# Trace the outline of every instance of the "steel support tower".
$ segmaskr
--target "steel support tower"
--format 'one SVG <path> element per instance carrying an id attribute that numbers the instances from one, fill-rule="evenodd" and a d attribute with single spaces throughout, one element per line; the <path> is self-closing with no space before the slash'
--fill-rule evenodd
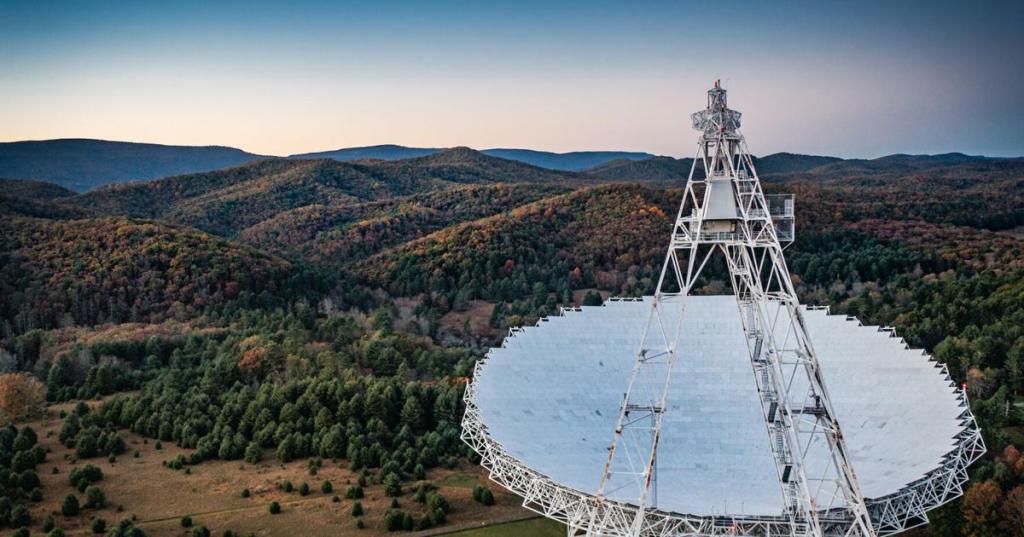
<path id="1" fill-rule="evenodd" d="M 611 445 L 586 529 L 586 535 L 634 537 L 661 534 L 660 528 L 651 527 L 646 512 L 657 507 L 657 456 L 662 423 L 671 387 L 673 366 L 687 339 L 681 331 L 686 299 L 716 251 L 723 254 L 740 313 L 756 387 L 781 489 L 783 508 L 779 516 L 789 521 L 790 537 L 820 537 L 824 534 L 869 537 L 876 535 L 809 337 L 783 254 L 784 244 L 792 241 L 792 228 L 780 230 L 775 219 L 786 216 L 792 225 L 792 197 L 775 202 L 764 194 L 743 136 L 738 132 L 741 114 L 727 107 L 726 92 L 717 81 L 707 95 L 707 108 L 691 115 L 693 126 L 701 134 L 649 315 L 621 407 Z M 679 308 L 677 320 L 667 324 L 661 312 L 663 307 Z M 638 494 L 634 510 L 621 509 L 622 498 Z M 666 297 L 681 297 L 667 306 Z"/>

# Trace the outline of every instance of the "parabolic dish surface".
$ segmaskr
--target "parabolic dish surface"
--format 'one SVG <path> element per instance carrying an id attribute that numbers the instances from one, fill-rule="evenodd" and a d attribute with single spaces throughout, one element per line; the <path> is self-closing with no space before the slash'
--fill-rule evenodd
<path id="1" fill-rule="evenodd" d="M 520 464 L 576 492 L 594 495 L 605 463 L 622 399 L 651 305 L 651 297 L 640 300 L 610 301 L 601 306 L 570 311 L 514 333 L 478 367 L 471 399 L 489 438 Z M 698 516 L 731 514 L 778 516 L 783 510 L 783 501 L 734 296 L 692 296 L 687 299 L 680 346 L 658 452 L 656 510 Z M 964 402 L 942 369 L 922 351 L 910 349 L 893 334 L 823 310 L 804 310 L 804 318 L 865 499 L 894 495 L 943 465 L 966 427 Z M 635 503 L 639 491 L 624 489 L 609 495 L 612 499 Z M 661 308 L 665 323 L 674 322 L 675 307 Z"/>

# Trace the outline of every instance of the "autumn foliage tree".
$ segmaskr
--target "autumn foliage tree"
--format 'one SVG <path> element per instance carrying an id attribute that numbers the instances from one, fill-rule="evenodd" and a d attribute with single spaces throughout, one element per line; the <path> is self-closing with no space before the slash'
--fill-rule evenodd
<path id="1" fill-rule="evenodd" d="M 1000 516 L 999 507 L 1003 499 L 1003 493 L 998 484 L 991 480 L 975 483 L 969 487 L 964 495 L 962 507 L 965 521 L 963 529 L 966 537 L 1000 537 L 1006 534 L 1000 527 Z"/>
<path id="2" fill-rule="evenodd" d="M 1005 499 L 1001 508 L 1001 513 L 1004 519 L 1006 530 L 1012 535 L 1019 537 L 1024 535 L 1024 485 L 1019 485 L 1013 489 L 1007 494 Z"/>
<path id="3" fill-rule="evenodd" d="M 20 419 L 34 415 L 39 412 L 45 402 L 45 389 L 39 380 L 24 373 L 9 373 L 0 375 L 0 419 L 7 421 Z"/>

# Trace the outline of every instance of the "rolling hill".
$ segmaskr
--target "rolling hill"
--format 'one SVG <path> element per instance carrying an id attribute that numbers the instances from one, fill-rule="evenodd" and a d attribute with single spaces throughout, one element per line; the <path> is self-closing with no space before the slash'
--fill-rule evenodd
<path id="1" fill-rule="evenodd" d="M 90 211 L 75 207 L 68 207 L 54 202 L 76 196 L 76 193 L 50 182 L 25 180 L 0 179 L 0 216 L 27 216 L 49 218 L 79 218 L 91 215 Z"/>
<path id="2" fill-rule="evenodd" d="M 216 146 L 180 146 L 85 139 L 58 139 L 39 141 L 25 141 L 0 143 L 0 177 L 49 181 L 78 192 L 83 192 L 105 184 L 137 180 L 147 180 L 174 175 L 223 168 L 265 158 L 235 148 Z"/>
<path id="3" fill-rule="evenodd" d="M 68 201 L 66 205 L 103 214 L 158 219 L 173 223 L 187 225 L 224 236 L 233 236 L 243 229 L 274 217 L 279 213 L 312 205 L 346 206 L 445 189 L 459 184 L 534 183 L 559 184 L 586 181 L 588 177 L 545 169 L 484 155 L 468 148 L 454 148 L 427 156 L 395 161 L 340 162 L 330 159 L 308 160 L 267 160 L 218 171 L 172 177 L 149 182 L 114 185 L 97 189 Z"/>
<path id="4" fill-rule="evenodd" d="M 430 155 L 443 150 L 442 148 L 417 148 L 391 144 L 347 148 L 289 155 L 289 159 L 332 159 L 342 161 L 365 160 L 396 160 Z"/>
<path id="5" fill-rule="evenodd" d="M 276 254 L 310 262 L 320 266 L 343 266 L 383 250 L 459 223 L 501 213 L 531 202 L 566 192 L 570 188 L 554 184 L 524 183 L 507 185 L 500 183 L 485 185 L 466 185 L 381 201 L 347 205 L 314 204 L 283 212 L 241 231 L 238 240 Z"/>
<path id="6" fill-rule="evenodd" d="M 693 158 L 677 159 L 670 157 L 653 157 L 642 160 L 617 159 L 589 169 L 585 173 L 607 180 L 628 182 L 639 181 L 685 181 L 688 177 L 692 166 Z"/>
<path id="7" fill-rule="evenodd" d="M 678 200 L 679 191 L 654 190 L 632 185 L 605 185 L 580 190 L 527 204 L 508 212 L 453 226 L 385 251 L 355 265 L 355 269 L 372 285 L 384 288 L 394 295 L 412 295 L 445 289 L 457 290 L 466 295 L 463 299 L 509 300 L 532 293 L 539 281 L 547 291 L 563 293 L 572 285 L 614 288 L 620 293 L 629 294 L 649 287 L 654 259 L 660 257 L 671 229 L 670 217 Z"/>

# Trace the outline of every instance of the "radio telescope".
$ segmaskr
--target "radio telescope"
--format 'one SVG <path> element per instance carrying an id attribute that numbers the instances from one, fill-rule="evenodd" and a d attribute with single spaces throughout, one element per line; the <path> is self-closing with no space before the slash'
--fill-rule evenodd
<path id="1" fill-rule="evenodd" d="M 525 507 L 566 524 L 569 536 L 885 536 L 927 523 L 927 512 L 961 495 L 969 467 L 986 449 L 963 390 L 954 383 L 946 369 L 921 350 L 912 350 L 891 328 L 862 325 L 857 319 L 798 304 L 782 251 L 794 236 L 793 197 L 764 195 L 740 128 L 740 113 L 727 107 L 726 91 L 716 83 L 708 93 L 707 108 L 690 116 L 700 134 L 697 153 L 674 225 L 655 295 L 636 299 L 611 299 L 602 306 L 567 309 L 530 327 L 512 329 L 503 343 L 478 364 L 466 392 L 463 438 L 480 456 L 492 479 L 523 498 Z M 723 254 L 734 294 L 698 297 L 690 292 L 710 257 Z"/>

